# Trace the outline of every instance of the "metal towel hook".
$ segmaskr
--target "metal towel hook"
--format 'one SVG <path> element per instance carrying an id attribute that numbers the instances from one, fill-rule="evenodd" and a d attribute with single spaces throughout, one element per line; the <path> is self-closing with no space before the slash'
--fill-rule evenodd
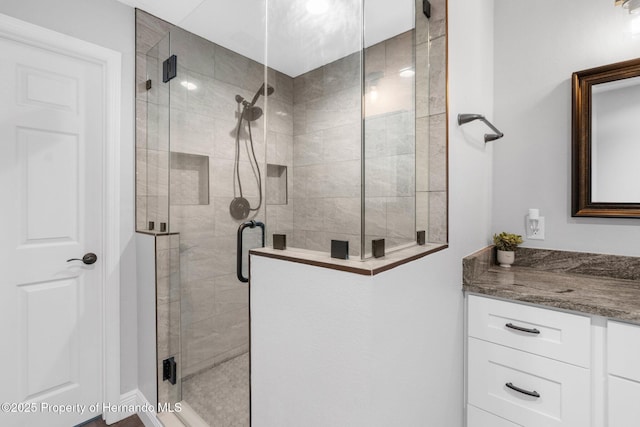
<path id="1" fill-rule="evenodd" d="M 494 134 L 485 134 L 484 139 L 485 143 L 502 138 L 505 135 L 500 131 L 492 124 L 482 115 L 478 114 L 458 114 L 458 125 L 462 125 L 470 122 L 476 120 L 480 120 L 486 124 L 490 128 L 496 133 Z"/>

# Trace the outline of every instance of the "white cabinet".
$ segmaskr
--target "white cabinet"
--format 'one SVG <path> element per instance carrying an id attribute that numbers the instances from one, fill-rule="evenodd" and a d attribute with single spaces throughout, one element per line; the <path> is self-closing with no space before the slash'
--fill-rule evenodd
<path id="1" fill-rule="evenodd" d="M 467 427 L 522 427 L 519 425 L 511 422 L 505 419 L 480 409 L 472 405 L 467 405 Z"/>
<path id="2" fill-rule="evenodd" d="M 607 327 L 608 336 L 607 344 L 608 373 L 610 374 L 640 382 L 640 327 L 638 326 L 608 320 Z"/>
<path id="3" fill-rule="evenodd" d="M 590 379 L 589 370 L 525 352 L 494 344 L 470 337 L 468 351 L 469 358 L 468 397 L 469 403 L 524 426 L 556 427 L 565 426 L 588 426 L 590 421 L 589 412 L 583 409 L 589 406 L 590 398 Z"/>
<path id="4" fill-rule="evenodd" d="M 583 427 L 591 425 L 591 375 L 590 370 L 591 350 L 590 318 L 551 310 L 476 296 L 468 296 L 468 329 L 467 379 L 468 427 L 494 427 L 494 421 L 481 421 L 483 415 L 478 417 L 476 409 L 490 413 L 502 420 L 524 427 Z"/>
<path id="5" fill-rule="evenodd" d="M 640 383 L 608 375 L 608 417 L 609 427 L 626 427 L 638 425 L 640 421 Z"/>
<path id="6" fill-rule="evenodd" d="M 561 361 L 588 368 L 590 364 L 590 318 L 547 309 L 476 296 L 469 296 L 468 315 L 469 320 L 468 331 L 469 336 Z"/>
<path id="7" fill-rule="evenodd" d="M 609 321 L 607 325 L 608 333 L 607 343 L 608 403 L 608 417 L 609 427 L 625 427 L 638 425 L 640 418 L 640 327 L 613 321 Z"/>
<path id="8" fill-rule="evenodd" d="M 467 427 L 623 427 L 640 426 L 640 326 L 591 316 L 571 314 L 551 309 L 468 294 L 467 320 Z"/>

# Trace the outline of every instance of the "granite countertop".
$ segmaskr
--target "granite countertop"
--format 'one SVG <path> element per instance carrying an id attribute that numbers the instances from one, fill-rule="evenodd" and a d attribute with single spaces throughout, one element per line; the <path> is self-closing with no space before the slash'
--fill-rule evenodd
<path id="1" fill-rule="evenodd" d="M 516 255 L 516 264 L 510 268 L 503 268 L 493 264 L 493 247 L 487 247 L 463 259 L 463 287 L 465 291 L 519 301 L 633 322 L 640 323 L 640 281 L 637 276 L 640 271 L 640 258 L 533 249 L 519 249 Z"/>

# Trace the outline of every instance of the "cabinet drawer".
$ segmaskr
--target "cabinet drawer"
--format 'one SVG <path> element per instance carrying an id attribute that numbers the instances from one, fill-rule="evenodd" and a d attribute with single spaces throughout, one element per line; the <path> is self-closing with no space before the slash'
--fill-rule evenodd
<path id="1" fill-rule="evenodd" d="M 528 427 L 590 426 L 590 371 L 586 369 L 473 338 L 468 339 L 468 403 L 518 424 Z M 507 384 L 537 394 L 538 398 L 508 387 Z"/>
<path id="2" fill-rule="evenodd" d="M 554 359 L 584 367 L 590 367 L 590 317 L 570 314 L 548 309 L 540 308 L 471 295 L 468 298 L 468 335 L 474 337 Z"/>
<path id="3" fill-rule="evenodd" d="M 637 381 L 640 381 L 640 327 L 612 321 L 608 321 L 608 326 L 607 349 L 608 372 L 615 375 Z"/>
<path id="4" fill-rule="evenodd" d="M 609 422 L 608 427 L 628 427 L 637 424 L 640 417 L 640 383 L 635 382 L 623 379 L 617 377 L 609 376 L 608 412 Z"/>
<path id="5" fill-rule="evenodd" d="M 521 427 L 520 425 L 516 424 L 477 408 L 472 405 L 467 405 L 467 427 Z"/>

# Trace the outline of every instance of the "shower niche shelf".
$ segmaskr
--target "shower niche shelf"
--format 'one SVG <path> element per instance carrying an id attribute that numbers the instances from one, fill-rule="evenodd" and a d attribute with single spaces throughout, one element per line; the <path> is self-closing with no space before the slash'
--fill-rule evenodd
<path id="1" fill-rule="evenodd" d="M 267 205 L 288 205 L 287 180 L 287 165 L 267 164 L 267 172 L 266 201 Z"/>
<path id="2" fill-rule="evenodd" d="M 170 197 L 171 205 L 209 205 L 209 157 L 204 155 L 200 155 L 177 152 L 170 152 Z"/>

